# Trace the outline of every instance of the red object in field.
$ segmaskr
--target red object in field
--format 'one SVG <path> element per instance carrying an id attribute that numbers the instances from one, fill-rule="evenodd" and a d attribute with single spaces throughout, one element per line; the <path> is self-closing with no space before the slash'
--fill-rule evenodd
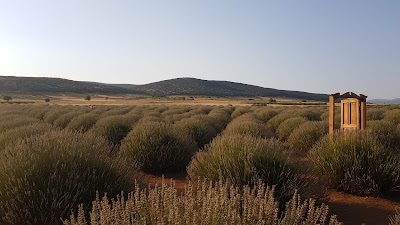
<path id="1" fill-rule="evenodd" d="M 95 109 L 96 107 L 96 105 L 89 105 L 89 109 Z"/>

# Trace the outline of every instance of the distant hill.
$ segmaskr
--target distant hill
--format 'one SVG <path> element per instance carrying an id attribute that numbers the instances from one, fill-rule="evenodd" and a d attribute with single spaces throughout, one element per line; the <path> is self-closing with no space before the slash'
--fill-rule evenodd
<path id="1" fill-rule="evenodd" d="M 127 89 L 131 89 L 137 86 L 138 85 L 132 84 L 118 84 L 104 83 L 89 81 L 84 81 L 82 82 L 92 83 L 90 84 L 104 85 L 116 87 Z"/>
<path id="2" fill-rule="evenodd" d="M 132 89 L 130 88 L 134 88 L 138 85 L 130 84 L 110 84 L 106 83 L 105 85 L 113 86 L 123 88 Z"/>
<path id="3" fill-rule="evenodd" d="M 110 95 L 135 94 L 157 96 L 169 96 L 176 95 L 226 97 L 264 97 L 300 99 L 309 100 L 324 101 L 328 101 L 328 95 L 294 91 L 279 90 L 270 88 L 265 88 L 257 86 L 226 81 L 211 81 L 192 78 L 180 78 L 161 81 L 143 85 L 121 84 L 106 84 L 95 82 L 90 82 L 74 81 L 60 78 L 26 77 L 0 76 L 0 94 L 42 95 L 44 94 L 48 95 L 51 94 L 55 95 L 64 94 L 106 94 Z"/>
<path id="4" fill-rule="evenodd" d="M 395 98 L 397 99 L 377 99 L 367 100 L 368 103 L 379 104 L 400 104 L 400 98 Z"/>
<path id="5" fill-rule="evenodd" d="M 113 86 L 92 82 L 86 82 L 74 81 L 65 79 L 57 78 L 33 77 L 24 77 L 4 76 L 0 76 L 0 94 L 17 94 L 30 95 L 53 94 L 108 94 L 112 95 L 125 94 L 144 94 L 144 93 L 131 89 L 124 88 Z"/>
<path id="6" fill-rule="evenodd" d="M 264 96 L 271 97 L 277 97 L 309 100 L 324 101 L 328 101 L 328 95 L 324 94 L 318 94 L 296 91 L 279 90 L 270 88 L 265 88 L 257 86 L 245 84 L 226 81 L 211 81 L 192 78 L 178 78 L 142 85 L 138 85 L 132 89 L 139 91 L 155 96 L 185 95 L 196 96 L 208 96 L 231 97 L 260 97 Z"/>

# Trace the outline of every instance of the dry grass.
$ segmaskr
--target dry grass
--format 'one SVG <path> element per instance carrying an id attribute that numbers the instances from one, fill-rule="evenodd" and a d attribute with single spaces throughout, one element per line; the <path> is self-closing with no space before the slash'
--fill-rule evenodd
<path id="1" fill-rule="evenodd" d="M 216 183 L 200 182 L 196 185 L 188 184 L 183 194 L 178 194 L 174 185 L 168 186 L 164 184 L 151 189 L 140 189 L 137 185 L 134 191 L 125 196 L 123 195 L 110 202 L 106 194 L 101 200 L 98 195 L 93 203 L 90 218 L 85 218 L 85 210 L 81 207 L 77 216 L 72 215 L 69 219 L 64 221 L 64 225 L 103 225 L 114 224 L 119 225 L 148 224 L 191 224 L 195 225 L 228 224 L 245 225 L 249 224 L 270 225 L 324 224 L 329 223 L 330 225 L 339 224 L 335 216 L 329 218 L 327 205 L 316 206 L 315 201 L 311 199 L 302 201 L 297 193 L 287 204 L 284 212 L 280 211 L 278 205 L 274 198 L 274 189 L 265 186 L 261 183 L 253 188 L 246 187 L 242 190 L 221 181 Z"/>
<path id="2" fill-rule="evenodd" d="M 92 105 L 90 104 L 99 105 L 124 106 L 131 105 L 139 106 L 146 105 L 167 105 L 171 106 L 180 105 L 212 105 L 216 106 L 217 105 L 226 106 L 230 105 L 239 106 L 248 106 L 252 104 L 245 99 L 221 98 L 196 98 L 193 100 L 185 100 L 177 98 L 157 98 L 145 97 L 135 96 L 137 97 L 129 96 L 122 97 L 112 96 L 92 96 L 92 99 L 90 101 L 84 100 L 84 96 L 80 97 L 66 96 L 51 96 L 51 100 L 49 103 L 45 103 L 42 99 L 33 99 L 32 101 L 36 105 Z"/>
<path id="3" fill-rule="evenodd" d="M 389 225 L 400 225 L 400 214 L 397 214 L 391 217 L 389 217 L 390 223 Z"/>

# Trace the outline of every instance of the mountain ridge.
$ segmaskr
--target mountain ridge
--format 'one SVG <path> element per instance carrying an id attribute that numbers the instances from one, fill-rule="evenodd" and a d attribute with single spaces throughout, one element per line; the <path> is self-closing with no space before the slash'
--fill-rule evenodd
<path id="1" fill-rule="evenodd" d="M 254 85 L 240 83 L 228 81 L 223 81 L 205 80 L 194 78 L 177 78 L 155 82 L 143 85 L 123 84 L 109 84 L 87 81 L 76 81 L 60 78 L 30 77 L 0 76 L 0 94 L 28 94 L 32 95 L 53 94 L 106 94 L 113 95 L 130 94 L 156 96 L 171 96 L 175 95 L 198 96 L 229 97 L 276 97 L 307 100 L 324 101 L 328 101 L 328 95 L 311 93 L 299 91 L 281 90 L 270 88 L 266 88 Z"/>
<path id="2" fill-rule="evenodd" d="M 367 100 L 368 103 L 377 104 L 400 104 L 400 98 L 396 98 L 394 99 L 375 99 Z"/>
<path id="3" fill-rule="evenodd" d="M 145 94 L 134 90 L 107 85 L 95 82 L 76 81 L 67 79 L 60 78 L 38 77 L 27 77 L 5 76 L 0 76 L 0 93 L 5 94 L 29 94 L 33 95 L 52 94 Z"/>
<path id="4" fill-rule="evenodd" d="M 271 88 L 267 88 L 254 85 L 240 83 L 228 81 L 205 80 L 194 78 L 189 78 L 176 78 L 143 85 L 138 85 L 133 89 L 140 91 L 156 96 L 181 95 L 194 95 L 226 97 L 278 97 L 309 100 L 326 101 L 328 100 L 328 95 L 324 94 L 320 94 L 298 91 L 282 90 Z"/>

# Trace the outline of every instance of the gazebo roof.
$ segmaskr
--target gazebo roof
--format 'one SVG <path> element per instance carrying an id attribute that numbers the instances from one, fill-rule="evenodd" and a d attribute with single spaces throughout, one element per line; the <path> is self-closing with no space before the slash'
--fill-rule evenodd
<path id="1" fill-rule="evenodd" d="M 362 100 L 364 100 L 368 97 L 362 94 L 358 95 L 352 92 L 347 92 L 343 94 L 338 93 L 332 94 L 330 95 L 333 96 L 335 98 L 356 98 Z"/>

